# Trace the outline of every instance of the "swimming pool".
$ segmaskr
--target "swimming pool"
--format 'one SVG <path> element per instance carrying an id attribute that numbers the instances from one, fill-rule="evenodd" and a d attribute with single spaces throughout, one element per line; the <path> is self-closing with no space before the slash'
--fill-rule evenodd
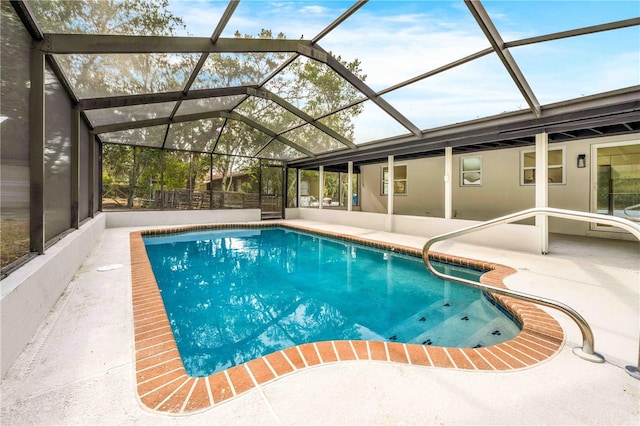
<path id="1" fill-rule="evenodd" d="M 522 325 L 522 331 L 514 338 L 495 345 L 476 348 L 457 348 L 418 344 L 408 344 L 395 341 L 335 340 L 302 344 L 269 354 L 205 377 L 191 377 L 185 369 L 147 253 L 143 237 L 153 235 L 166 235 L 192 231 L 223 229 L 249 229 L 280 226 L 362 244 L 384 250 L 406 253 L 421 258 L 422 248 L 388 241 L 389 235 L 365 237 L 359 228 L 354 228 L 357 232 L 342 228 L 339 234 L 311 224 L 300 225 L 294 221 L 281 222 L 230 224 L 224 223 L 142 230 L 130 232 L 131 284 L 136 391 L 140 404 L 153 411 L 178 415 L 187 415 L 212 408 L 243 394 L 267 385 L 275 380 L 304 371 L 336 364 L 347 369 L 350 363 L 376 363 L 406 365 L 422 368 L 435 368 L 456 369 L 470 373 L 480 371 L 511 371 L 533 367 L 548 360 L 559 352 L 564 344 L 565 334 L 558 322 L 543 310 L 533 305 L 500 295 L 492 296 L 500 306 L 512 314 Z M 504 280 L 517 272 L 505 265 L 430 251 L 430 258 L 451 264 L 467 266 L 486 271 L 479 281 L 493 286 L 506 287 Z"/>
<path id="2" fill-rule="evenodd" d="M 481 347 L 493 345 L 515 337 L 520 331 L 519 327 L 478 290 L 443 282 L 430 274 L 420 259 L 390 250 L 384 250 L 355 243 L 280 227 L 213 230 L 145 237 L 145 245 L 184 365 L 190 377 L 202 377 L 277 351 L 304 343 L 337 340 L 384 341 L 455 347 Z M 442 265 L 448 272 L 470 279 L 478 279 L 482 271 L 450 265 Z"/>

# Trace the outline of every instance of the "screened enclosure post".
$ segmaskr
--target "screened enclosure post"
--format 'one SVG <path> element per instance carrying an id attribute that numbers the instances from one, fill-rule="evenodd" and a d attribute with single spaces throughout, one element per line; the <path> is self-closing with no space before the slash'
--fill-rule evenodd
<path id="1" fill-rule="evenodd" d="M 30 77 L 31 81 L 30 98 L 29 128 L 30 134 L 29 156 L 30 166 L 30 251 L 44 254 L 45 233 L 44 214 L 45 210 L 44 201 L 44 171 L 45 121 L 45 54 L 41 51 L 32 48 L 30 55 Z"/>
<path id="2" fill-rule="evenodd" d="M 263 190 L 262 185 L 262 168 L 263 166 L 262 159 L 259 159 L 259 161 L 258 166 L 259 164 L 258 173 L 258 205 L 262 214 L 262 194 Z"/>
<path id="3" fill-rule="evenodd" d="M 338 172 L 337 175 L 338 175 L 338 179 L 337 194 L 338 200 L 342 200 L 343 194 L 343 192 L 341 186 L 341 179 L 343 174 L 342 172 Z M 333 202 L 333 199 L 332 200 Z"/>
<path id="4" fill-rule="evenodd" d="M 72 117 L 70 161 L 71 198 L 70 200 L 71 204 L 70 215 L 71 222 L 70 224 L 71 228 L 78 229 L 79 227 L 79 205 L 80 183 L 80 157 L 79 153 L 80 135 L 80 127 L 81 121 L 79 109 L 72 109 Z"/>
<path id="5" fill-rule="evenodd" d="M 98 143 L 98 174 L 99 178 L 98 193 L 98 211 L 103 211 L 103 187 L 102 183 L 103 169 L 103 144 L 100 140 Z"/>
<path id="6" fill-rule="evenodd" d="M 291 206 L 296 208 L 300 208 L 299 201 L 299 196 L 298 198 L 300 183 L 298 178 L 299 176 L 298 169 L 295 169 L 295 191 L 294 189 L 295 203 Z"/>
<path id="7" fill-rule="evenodd" d="M 213 208 L 213 153 L 211 153 L 210 156 L 210 168 L 209 179 L 210 177 L 209 184 L 209 209 L 212 210 Z"/>
<path id="8" fill-rule="evenodd" d="M 348 180 L 347 185 L 348 189 L 347 202 L 347 211 L 352 211 L 353 209 L 353 189 L 352 185 L 353 171 L 353 161 L 348 161 Z"/>
<path id="9" fill-rule="evenodd" d="M 319 193 L 319 209 L 323 209 L 324 188 L 324 166 L 319 166 L 319 177 L 318 181 L 319 189 L 318 195 Z"/>
<path id="10" fill-rule="evenodd" d="M 89 217 L 93 218 L 95 215 L 94 209 L 95 198 L 94 200 L 95 194 L 95 144 L 98 143 L 95 136 L 87 141 L 88 145 L 89 157 L 88 183 Z"/>
<path id="11" fill-rule="evenodd" d="M 160 210 L 164 210 L 165 206 L 165 202 L 164 179 L 165 158 L 166 152 L 163 148 L 161 151 L 160 172 L 161 179 L 160 180 L 160 185 L 161 187 L 160 192 L 160 196 L 159 200 L 160 204 Z"/>
<path id="12" fill-rule="evenodd" d="M 281 177 L 282 175 L 281 206 L 281 218 L 286 219 L 285 214 L 287 206 L 288 200 L 287 201 L 288 196 L 287 191 L 288 193 L 288 165 L 285 160 L 282 164 L 282 170 Z"/>
<path id="13" fill-rule="evenodd" d="M 282 181 L 281 188 L 281 216 L 282 219 L 286 219 L 285 214 L 286 210 L 287 196 L 287 190 L 288 186 L 287 185 L 288 182 L 287 177 L 287 168 L 288 166 L 286 161 L 282 163 L 281 173 L 281 177 Z"/>
<path id="14" fill-rule="evenodd" d="M 284 166 L 283 173 L 284 177 L 283 182 L 284 183 L 283 188 L 283 210 L 283 218 L 285 218 L 284 213 L 289 204 L 288 203 L 289 193 L 288 195 L 289 189 L 289 185 L 288 187 L 289 179 L 289 174 L 288 163 L 284 161 Z"/>
<path id="15" fill-rule="evenodd" d="M 548 134 L 544 132 L 535 135 L 535 148 L 536 152 L 535 165 L 535 207 L 548 207 L 548 190 L 549 186 L 548 181 Z M 540 250 L 542 254 L 548 254 L 548 216 L 544 215 L 539 215 L 535 217 L 535 224 L 539 229 L 541 237 L 541 245 Z"/>
<path id="16" fill-rule="evenodd" d="M 302 169 L 298 168 L 297 170 L 296 168 L 296 195 L 297 199 L 296 201 L 296 205 L 299 209 L 301 206 L 301 186 L 300 184 L 302 176 Z"/>
<path id="17" fill-rule="evenodd" d="M 453 164 L 452 147 L 445 147 L 445 172 L 444 177 L 445 193 L 444 191 L 445 212 L 444 219 L 453 219 L 452 206 L 452 176 Z"/>
<path id="18" fill-rule="evenodd" d="M 385 232 L 391 232 L 393 225 L 394 199 L 394 190 L 395 192 L 394 183 L 395 179 L 394 174 L 394 156 L 389 154 L 388 159 L 387 189 L 387 215 L 385 227 Z"/>

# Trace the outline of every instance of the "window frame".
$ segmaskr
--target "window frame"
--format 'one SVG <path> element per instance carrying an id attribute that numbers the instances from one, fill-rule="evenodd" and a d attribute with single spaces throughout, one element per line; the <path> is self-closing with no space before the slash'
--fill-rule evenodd
<path id="1" fill-rule="evenodd" d="M 482 187 L 483 185 L 482 174 L 483 176 L 483 160 L 482 155 L 466 155 L 460 157 L 459 170 L 460 168 L 459 179 L 459 186 L 464 187 Z M 480 164 L 479 169 L 475 170 L 464 170 L 464 160 L 471 158 L 475 158 L 479 159 Z M 478 183 L 465 183 L 464 176 L 467 173 L 479 173 L 480 177 Z"/>
<path id="2" fill-rule="evenodd" d="M 404 196 L 408 195 L 408 166 L 405 164 L 394 164 L 394 195 Z M 381 182 L 380 193 L 381 196 L 388 196 L 388 179 L 385 179 L 385 176 L 388 176 L 388 166 L 381 166 L 381 174 L 380 178 Z M 404 192 L 395 192 L 395 182 L 404 182 Z M 405 167 L 405 178 L 397 178 L 398 174 L 396 174 L 396 169 L 396 168 Z M 387 173 L 384 173 L 386 169 Z"/>
<path id="3" fill-rule="evenodd" d="M 534 162 L 535 164 L 535 159 L 536 149 L 526 149 L 520 151 L 520 168 L 519 172 L 520 178 L 520 186 L 535 186 L 535 166 L 525 166 L 525 155 L 533 153 Z M 561 151 L 561 164 L 548 164 L 548 177 L 550 174 L 550 170 L 555 169 L 561 169 L 561 173 L 562 177 L 561 182 L 549 182 L 548 185 L 566 185 L 566 173 L 567 169 L 566 164 L 566 146 L 559 146 L 557 147 L 549 148 L 547 151 L 547 157 L 553 151 Z M 525 182 L 525 171 L 533 169 L 533 182 Z"/>

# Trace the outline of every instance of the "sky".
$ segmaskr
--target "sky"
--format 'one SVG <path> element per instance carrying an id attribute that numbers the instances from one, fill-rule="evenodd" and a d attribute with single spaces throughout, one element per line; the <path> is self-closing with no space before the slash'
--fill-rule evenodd
<path id="1" fill-rule="evenodd" d="M 365 82 L 377 92 L 489 47 L 489 43 L 462 0 L 448 1 L 419 1 L 371 0 L 339 26 L 318 42 L 320 46 L 345 60 L 360 59 L 362 69 L 367 76 Z M 640 28 L 636 27 L 510 49 L 541 105 L 640 84 Z M 496 55 L 492 54 L 382 96 L 421 129 L 430 128 L 500 113 L 529 108 Z M 635 1 L 484 1 L 483 5 L 505 41 L 509 41 L 613 21 L 640 17 L 640 2 Z M 231 38 L 236 31 L 254 36 L 263 28 L 283 33 L 290 39 L 311 39 L 351 6 L 354 2 L 319 0 L 291 1 L 241 0 L 222 36 Z M 227 5 L 226 1 L 191 1 L 171 0 L 170 8 L 185 21 L 190 35 L 210 36 Z M 356 143 L 387 137 L 406 130 L 369 102 L 356 127 Z"/>

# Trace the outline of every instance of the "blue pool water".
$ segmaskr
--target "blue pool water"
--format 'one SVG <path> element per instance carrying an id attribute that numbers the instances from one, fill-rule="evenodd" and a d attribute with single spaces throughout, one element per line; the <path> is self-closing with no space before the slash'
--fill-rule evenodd
<path id="1" fill-rule="evenodd" d="M 459 347 L 489 346 L 514 337 L 521 331 L 478 290 L 442 281 L 428 272 L 421 259 L 348 242 L 282 228 L 228 229 L 144 237 L 146 248 L 186 370 L 192 376 L 201 377 L 294 345 L 327 340 L 358 339 Z M 476 280 L 483 272 L 440 264 L 454 275 Z"/>

